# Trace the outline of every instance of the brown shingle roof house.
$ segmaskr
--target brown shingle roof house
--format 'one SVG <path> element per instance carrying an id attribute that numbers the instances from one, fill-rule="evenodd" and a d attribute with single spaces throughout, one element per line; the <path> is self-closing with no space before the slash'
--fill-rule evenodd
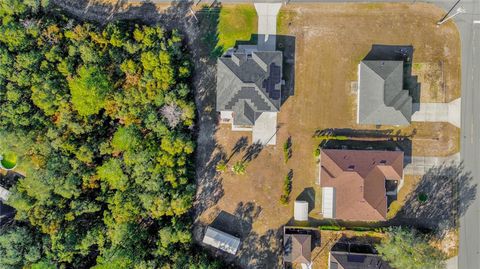
<path id="1" fill-rule="evenodd" d="M 309 264 L 311 261 L 311 235 L 307 234 L 284 234 L 284 246 L 285 250 L 284 257 L 285 262 Z"/>
<path id="2" fill-rule="evenodd" d="M 321 154 L 320 182 L 322 189 L 322 208 L 324 217 L 345 220 L 370 221 L 378 221 L 386 219 L 387 209 L 387 185 L 399 186 L 403 179 L 403 164 L 404 154 L 400 151 L 349 150 L 322 149 Z"/>

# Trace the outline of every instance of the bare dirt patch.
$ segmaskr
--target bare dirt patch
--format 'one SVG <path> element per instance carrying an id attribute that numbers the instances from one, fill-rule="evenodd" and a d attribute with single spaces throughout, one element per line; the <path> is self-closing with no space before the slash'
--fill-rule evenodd
<path id="1" fill-rule="evenodd" d="M 382 127 L 379 129 L 391 129 L 395 133 L 399 132 L 400 135 L 411 136 L 411 151 L 414 156 L 437 156 L 442 157 L 449 156 L 458 152 L 459 150 L 459 145 L 460 129 L 449 123 L 441 122 L 436 123 L 424 122 L 412 122 L 408 127 L 398 128 L 399 127 L 394 128 Z"/>
<path id="2" fill-rule="evenodd" d="M 442 61 L 437 62 L 413 63 L 412 73 L 418 76 L 418 80 L 421 85 L 421 102 L 441 102 L 439 103 L 447 102 L 447 90 L 445 86 L 444 75 L 444 65 Z"/>

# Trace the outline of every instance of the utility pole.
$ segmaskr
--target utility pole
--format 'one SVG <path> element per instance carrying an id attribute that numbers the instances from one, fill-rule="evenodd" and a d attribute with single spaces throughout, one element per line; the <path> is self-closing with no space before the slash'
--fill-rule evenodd
<path id="1" fill-rule="evenodd" d="M 448 15 L 452 12 L 452 11 L 458 4 L 461 0 L 457 0 L 447 13 L 446 13 L 444 17 L 437 22 L 437 25 L 440 25 L 457 15 L 464 12 L 464 9 L 460 7 L 461 8 L 457 9 L 457 12 L 451 16 Z M 463 10 L 463 12 L 459 12 L 459 10 Z"/>
<path id="2" fill-rule="evenodd" d="M 450 15 L 451 16 L 446 17 L 438 22 L 437 23 L 438 26 L 442 24 L 451 19 L 459 14 L 467 12 L 466 11 L 463 7 L 459 7 L 454 14 Z"/>

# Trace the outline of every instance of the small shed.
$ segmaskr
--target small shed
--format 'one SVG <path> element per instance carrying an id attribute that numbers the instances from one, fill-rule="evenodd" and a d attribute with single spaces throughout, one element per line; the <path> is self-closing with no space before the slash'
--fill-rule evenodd
<path id="1" fill-rule="evenodd" d="M 231 254 L 235 255 L 237 251 L 240 244 L 240 239 L 236 237 L 221 231 L 209 226 L 207 228 L 203 239 L 203 243 L 224 251 Z"/>
<path id="2" fill-rule="evenodd" d="M 308 208 L 309 210 L 308 202 L 306 201 L 296 200 L 294 204 L 294 219 L 297 221 L 308 221 Z"/>

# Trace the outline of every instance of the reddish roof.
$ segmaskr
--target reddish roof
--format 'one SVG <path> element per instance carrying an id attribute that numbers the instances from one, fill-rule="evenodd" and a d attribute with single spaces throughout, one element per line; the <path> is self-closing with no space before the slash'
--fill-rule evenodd
<path id="1" fill-rule="evenodd" d="M 293 263 L 303 263 L 308 264 L 311 260 L 311 235 L 307 234 L 286 234 L 285 237 L 285 242 L 284 242 L 286 250 L 285 253 L 285 261 Z"/>
<path id="2" fill-rule="evenodd" d="M 403 177 L 403 162 L 404 154 L 400 151 L 345 150 L 338 150 L 324 149 L 321 153 L 321 187 L 335 187 L 335 218 L 346 220 L 359 220 L 368 221 L 385 220 L 387 212 L 387 204 L 385 184 L 385 180 L 401 180 Z"/>

